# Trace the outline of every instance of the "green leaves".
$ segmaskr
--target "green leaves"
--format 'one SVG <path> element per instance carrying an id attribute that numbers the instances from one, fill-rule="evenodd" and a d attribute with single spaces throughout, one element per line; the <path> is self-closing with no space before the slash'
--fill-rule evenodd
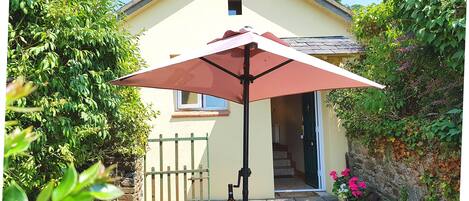
<path id="1" fill-rule="evenodd" d="M 9 162 L 12 175 L 22 175 L 25 190 L 29 193 L 47 184 L 49 178 L 58 180 L 62 175 L 62 169 L 72 162 L 80 168 L 94 163 L 96 159 L 104 159 L 109 156 L 118 155 L 127 157 L 142 156 L 145 152 L 146 137 L 150 131 L 149 120 L 156 114 L 141 102 L 139 93 L 137 88 L 111 86 L 108 82 L 121 76 L 142 69 L 145 65 L 139 54 L 136 37 L 124 30 L 122 18 L 116 18 L 115 0 L 66 0 L 33 1 L 29 0 L 11 0 L 8 33 L 8 76 L 13 77 L 25 76 L 37 87 L 35 93 L 26 99 L 25 96 L 35 89 L 31 84 L 24 82 L 26 90 L 15 93 L 14 104 L 9 105 L 7 119 L 15 120 L 18 125 L 33 125 L 39 127 L 34 132 L 40 137 L 30 147 L 28 155 L 19 156 Z M 25 106 L 41 107 L 41 111 L 37 108 L 25 108 Z M 10 121 L 12 131 L 14 121 Z"/>
<path id="2" fill-rule="evenodd" d="M 464 49 L 465 18 L 466 19 L 465 13 L 466 1 L 462 0 L 435 1 L 433 0 L 413 1 L 395 0 L 395 5 L 401 5 L 396 7 L 396 16 L 402 19 L 403 30 L 407 32 L 416 33 L 416 39 L 430 46 L 447 58 L 446 63 L 449 66 L 462 72 L 463 64 L 463 54 L 455 54 L 459 51 Z"/>
<path id="3" fill-rule="evenodd" d="M 112 200 L 117 198 L 124 194 L 123 193 L 120 189 L 113 185 L 107 184 L 97 184 L 99 185 L 95 185 L 90 188 L 90 193 L 94 198 L 102 200 Z"/>
<path id="4" fill-rule="evenodd" d="M 429 185 L 429 190 L 438 192 L 435 200 L 452 200 L 458 196 L 457 192 L 459 181 L 458 161 L 460 157 L 461 133 L 462 120 L 461 115 L 463 83 L 463 71 L 465 32 L 465 17 L 466 0 L 388 0 L 376 5 L 372 5 L 355 10 L 351 30 L 365 49 L 361 56 L 349 62 L 344 66 L 350 70 L 387 86 L 384 90 L 366 89 L 332 90 L 327 97 L 346 130 L 348 138 L 359 141 L 378 153 L 385 153 L 384 147 L 393 147 L 393 158 L 401 162 L 422 160 L 425 165 L 428 158 L 420 159 L 431 154 L 442 161 L 435 161 L 435 166 L 426 165 L 421 168 L 434 172 L 437 183 L 446 182 L 445 190 L 435 185 Z M 443 164 L 455 161 L 451 168 Z"/>
<path id="5" fill-rule="evenodd" d="M 3 190 L 3 197 L 4 201 L 28 201 L 28 199 L 25 192 L 24 191 L 20 186 L 13 181 L 10 185 Z"/>
<path id="6" fill-rule="evenodd" d="M 20 130 L 22 129 L 17 128 L 11 133 L 5 136 L 5 145 L 4 150 L 5 148 L 4 156 L 5 158 L 10 157 L 10 156 L 19 154 L 27 150 L 32 142 L 37 139 L 37 135 L 35 135 L 32 131 L 32 127 L 28 127 L 27 129 Z"/>
<path id="7" fill-rule="evenodd" d="M 29 82 L 26 82 L 24 78 L 22 77 L 17 78 L 17 79 L 7 86 L 6 93 L 6 100 L 7 109 L 16 101 L 26 96 L 27 96 L 37 89 L 34 87 L 33 83 Z"/>
<path id="8" fill-rule="evenodd" d="M 77 183 L 78 178 L 78 174 L 73 166 L 69 166 L 67 169 L 63 178 L 56 188 L 53 190 L 52 195 L 52 201 L 59 201 L 64 199 L 64 198 L 70 194 L 75 187 Z"/>
<path id="9" fill-rule="evenodd" d="M 52 201 L 82 201 L 98 199 L 104 200 L 117 198 L 122 195 L 122 191 L 115 186 L 105 183 L 111 181 L 110 172 L 115 166 L 112 166 L 106 169 L 100 161 L 78 175 L 73 165 L 68 166 L 63 177 L 54 190 L 55 185 L 54 181 L 50 181 L 39 194 L 36 201 L 48 201 L 52 199 Z M 11 156 L 25 154 L 30 145 L 38 137 L 32 131 L 32 126 L 25 129 L 21 129 L 17 127 L 12 132 L 5 136 L 5 152 L 4 157 L 5 161 L 4 166 L 6 176 L 12 170 L 8 168 Z M 35 89 L 31 83 L 26 84 L 22 78 L 8 85 L 7 98 L 8 106 L 13 104 L 17 101 L 31 93 Z M 10 201 L 27 201 L 28 199 L 24 190 L 13 180 L 9 184 L 4 190 L 3 195 L 5 200 Z M 30 112 L 34 110 L 23 110 L 22 107 L 17 107 L 18 109 L 12 111 Z M 17 124 L 17 121 L 9 121 L 8 126 L 13 126 Z"/>
<path id="10" fill-rule="evenodd" d="M 39 194 L 36 200 L 37 201 L 49 201 L 51 197 L 52 193 L 54 189 L 54 182 L 52 181 L 50 181 L 42 190 Z"/>
<path id="11" fill-rule="evenodd" d="M 78 183 L 74 191 L 79 191 L 85 187 L 87 187 L 93 183 L 96 179 L 98 176 L 99 171 L 102 166 L 102 164 L 101 163 L 97 163 L 95 164 L 84 171 L 79 175 L 79 178 Z"/>
<path id="12" fill-rule="evenodd" d="M 40 193 L 36 201 L 82 201 L 98 199 L 99 200 L 111 200 L 120 197 L 123 193 L 119 188 L 111 184 L 105 183 L 110 180 L 109 171 L 106 171 L 104 167 L 100 161 L 78 175 L 72 164 L 67 169 L 62 179 L 54 190 L 54 183 L 50 182 Z"/>

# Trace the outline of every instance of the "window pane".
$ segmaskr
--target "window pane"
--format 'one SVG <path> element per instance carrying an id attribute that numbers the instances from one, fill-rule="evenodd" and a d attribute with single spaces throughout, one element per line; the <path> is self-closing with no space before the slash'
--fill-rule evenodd
<path id="1" fill-rule="evenodd" d="M 235 10 L 229 10 L 229 14 L 230 16 L 233 15 L 237 15 L 237 11 Z"/>
<path id="2" fill-rule="evenodd" d="M 196 93 L 181 91 L 181 103 L 184 104 L 197 104 L 198 102 L 198 97 Z"/>
<path id="3" fill-rule="evenodd" d="M 207 95 L 204 96 L 205 100 L 205 107 L 208 108 L 226 108 L 227 104 L 227 101 L 223 99 Z"/>

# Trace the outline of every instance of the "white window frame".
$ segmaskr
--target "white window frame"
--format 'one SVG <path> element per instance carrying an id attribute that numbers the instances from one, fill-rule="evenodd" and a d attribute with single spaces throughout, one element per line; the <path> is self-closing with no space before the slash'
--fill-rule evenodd
<path id="1" fill-rule="evenodd" d="M 197 94 L 197 103 L 193 104 L 183 104 L 182 101 L 182 91 L 177 91 L 177 108 L 180 109 L 187 109 L 202 108 L 202 96 L 201 94 Z"/>
<path id="2" fill-rule="evenodd" d="M 206 107 L 206 100 L 205 96 L 207 96 L 208 95 L 198 94 L 197 95 L 197 103 L 195 104 L 183 104 L 182 101 L 182 91 L 177 91 L 177 109 L 180 110 L 204 110 L 208 111 L 217 110 L 227 110 L 228 108 L 228 101 L 226 100 L 224 101 L 225 105 L 221 107 Z"/>

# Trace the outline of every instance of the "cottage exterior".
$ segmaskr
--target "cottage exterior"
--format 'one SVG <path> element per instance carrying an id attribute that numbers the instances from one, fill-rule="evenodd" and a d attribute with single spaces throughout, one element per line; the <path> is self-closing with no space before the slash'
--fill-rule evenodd
<path id="1" fill-rule="evenodd" d="M 132 34 L 140 34 L 139 47 L 144 60 L 151 66 L 205 44 L 215 38 L 221 37 L 226 29 L 237 30 L 246 25 L 253 27 L 260 33 L 267 31 L 271 32 L 287 41 L 293 47 L 308 54 L 316 56 L 337 65 L 359 52 L 359 47 L 354 43 L 348 30 L 350 23 L 350 14 L 347 9 L 331 0 L 237 0 L 134 0 L 121 9 L 129 15 L 126 21 L 126 27 Z M 305 95 L 296 95 L 263 100 L 251 103 L 250 122 L 250 167 L 253 173 L 250 178 L 250 199 L 270 199 L 275 197 L 275 192 L 292 191 L 331 191 L 332 183 L 328 175 L 330 170 L 341 170 L 346 166 L 345 155 L 348 149 L 345 133 L 331 107 L 326 104 L 327 90 Z M 149 139 L 173 138 L 177 132 L 178 138 L 189 137 L 192 133 L 196 136 L 208 136 L 208 144 L 196 142 L 194 146 L 195 156 L 195 166 L 208 167 L 210 182 L 203 183 L 203 189 L 210 192 L 209 196 L 213 200 L 222 200 L 227 198 L 227 183 L 236 183 L 238 170 L 242 167 L 242 105 L 217 99 L 207 96 L 178 91 L 141 88 L 142 99 L 161 113 L 152 123 L 154 127 Z M 191 166 L 190 145 L 186 142 L 179 142 L 178 161 L 175 161 L 175 144 L 163 144 L 163 154 L 159 153 L 159 143 L 150 143 L 150 149 L 146 158 L 146 172 L 154 167 L 155 171 L 169 167 L 174 171 L 177 162 L 178 169 Z M 170 182 L 169 187 L 167 177 L 162 177 L 163 186 L 160 185 L 159 177 L 155 177 L 157 199 L 160 195 L 160 186 L 165 193 L 163 200 L 176 200 L 176 194 L 182 198 L 184 193 L 181 185 L 177 194 L 174 180 Z M 291 175 L 302 180 L 300 186 L 291 185 Z M 146 191 L 151 192 L 153 183 L 147 176 Z M 199 191 L 199 187 L 189 186 L 186 193 Z M 235 189 L 235 197 L 240 198 L 241 189 Z M 181 174 L 178 178 L 179 185 L 183 184 L 183 178 Z M 152 194 L 146 192 L 147 200 L 151 199 Z"/>

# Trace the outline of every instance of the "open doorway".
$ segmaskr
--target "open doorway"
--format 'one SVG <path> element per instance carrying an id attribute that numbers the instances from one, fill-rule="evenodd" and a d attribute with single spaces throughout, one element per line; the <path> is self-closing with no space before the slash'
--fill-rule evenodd
<path id="1" fill-rule="evenodd" d="M 314 93 L 301 94 L 272 98 L 271 102 L 272 122 L 273 157 L 275 192 L 291 192 L 314 191 L 323 189 L 322 173 L 321 168 L 321 159 L 320 138 L 318 130 L 318 112 L 317 95 Z"/>

